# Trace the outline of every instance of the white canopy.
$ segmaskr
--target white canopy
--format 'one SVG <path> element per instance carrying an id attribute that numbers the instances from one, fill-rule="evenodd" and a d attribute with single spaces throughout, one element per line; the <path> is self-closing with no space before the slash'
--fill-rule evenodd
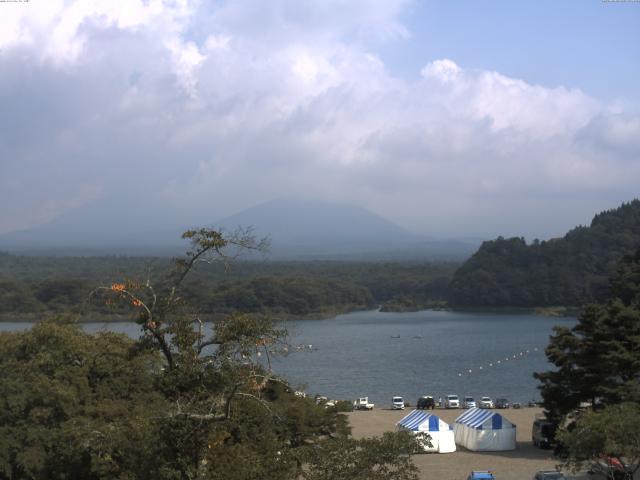
<path id="1" fill-rule="evenodd" d="M 494 411 L 475 408 L 471 408 L 466 411 L 456 419 L 453 427 L 455 434 L 455 443 L 473 451 L 495 451 L 512 450 L 516 448 L 516 426 L 498 413 Z"/>
<path id="2" fill-rule="evenodd" d="M 456 451 L 454 433 L 452 427 L 435 415 L 419 410 L 413 410 L 396 424 L 399 430 L 407 430 L 416 433 L 426 433 L 430 436 L 431 448 L 423 444 L 424 450 L 428 452 L 448 453 Z"/>

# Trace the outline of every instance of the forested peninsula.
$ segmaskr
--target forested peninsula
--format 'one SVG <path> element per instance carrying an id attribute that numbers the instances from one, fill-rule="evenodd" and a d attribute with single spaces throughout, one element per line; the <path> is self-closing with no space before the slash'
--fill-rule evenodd
<path id="1" fill-rule="evenodd" d="M 386 310 L 416 310 L 444 305 L 448 285 L 459 263 L 350 262 L 317 261 L 309 262 L 235 261 L 227 270 L 222 264 L 203 265 L 183 286 L 183 298 L 204 317 L 235 312 L 269 315 L 274 318 L 307 318 L 326 317 L 346 312 L 380 307 Z M 0 254 L 0 318 L 4 320 L 38 320 L 49 315 L 71 312 L 87 320 L 131 320 L 124 308 L 91 301 L 91 293 L 98 285 L 109 285 L 123 278 L 138 282 L 155 281 L 171 264 L 171 259 L 156 257 L 43 257 L 5 254 Z"/>
<path id="2" fill-rule="evenodd" d="M 529 244 L 522 238 L 498 238 L 492 241 L 484 242 L 477 252 L 457 270 L 449 286 L 449 305 L 455 307 L 526 307 L 577 306 L 601 301 L 609 295 L 609 278 L 614 272 L 618 263 L 624 256 L 633 254 L 640 245 L 640 200 L 636 199 L 617 208 L 596 215 L 589 226 L 578 226 L 567 233 L 564 237 L 543 241 L 535 240 Z"/>

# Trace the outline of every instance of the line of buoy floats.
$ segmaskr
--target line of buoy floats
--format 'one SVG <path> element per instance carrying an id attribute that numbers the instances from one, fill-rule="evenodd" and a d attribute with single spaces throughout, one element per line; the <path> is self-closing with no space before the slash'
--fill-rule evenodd
<path id="1" fill-rule="evenodd" d="M 540 351 L 538 347 L 534 347 L 534 348 L 521 351 L 510 356 L 506 356 L 503 360 L 502 358 L 484 365 L 479 366 L 476 370 L 470 368 L 465 371 L 458 373 L 458 377 L 462 377 L 464 375 L 472 374 L 476 371 L 483 371 L 488 368 L 496 367 L 505 364 L 510 361 L 517 360 L 526 356 L 532 353 Z"/>

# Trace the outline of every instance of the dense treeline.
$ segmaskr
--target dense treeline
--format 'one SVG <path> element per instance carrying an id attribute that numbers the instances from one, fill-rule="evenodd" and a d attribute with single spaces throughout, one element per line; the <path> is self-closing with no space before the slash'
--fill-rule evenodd
<path id="1" fill-rule="evenodd" d="M 589 227 L 581 226 L 574 229 L 561 238 L 527 244 L 523 238 L 501 238 L 486 243 L 456 272 L 450 286 L 449 302 L 455 306 L 516 306 L 523 307 L 546 306 L 577 306 L 604 299 L 609 293 L 608 278 L 615 270 L 618 261 L 624 256 L 633 253 L 640 245 L 640 200 L 636 199 L 615 209 L 603 212 L 595 216 Z"/>
<path id="2" fill-rule="evenodd" d="M 372 308 L 378 305 L 391 310 L 411 310 L 441 304 L 446 297 L 448 284 L 457 265 L 448 263 L 436 264 L 425 263 L 295 262 L 248 261 L 234 263 L 231 269 L 225 270 L 221 264 L 203 265 L 185 285 L 183 295 L 200 312 L 221 314 L 237 311 L 248 313 L 263 313 L 279 316 L 303 316 L 326 315 L 360 309 Z M 157 280 L 170 265 L 169 259 L 144 257 L 32 257 L 0 254 L 0 312 L 4 317 L 62 313 L 70 311 L 81 315 L 125 313 L 117 308 L 89 301 L 90 292 L 98 285 L 108 285 L 120 278 Z"/>

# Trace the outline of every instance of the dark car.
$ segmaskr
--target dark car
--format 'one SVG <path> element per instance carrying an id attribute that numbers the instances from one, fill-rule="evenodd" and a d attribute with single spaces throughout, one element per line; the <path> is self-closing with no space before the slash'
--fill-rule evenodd
<path id="1" fill-rule="evenodd" d="M 435 400 L 430 396 L 424 396 L 417 400 L 417 409 L 435 409 Z"/>
<path id="2" fill-rule="evenodd" d="M 511 406 L 508 400 L 504 398 L 497 398 L 495 402 L 495 408 L 498 409 L 507 409 Z"/>
<path id="3" fill-rule="evenodd" d="M 532 431 L 532 441 L 534 446 L 542 448 L 550 448 L 554 445 L 555 435 L 555 428 L 554 424 L 547 420 L 543 419 L 536 419 L 533 424 Z"/>

